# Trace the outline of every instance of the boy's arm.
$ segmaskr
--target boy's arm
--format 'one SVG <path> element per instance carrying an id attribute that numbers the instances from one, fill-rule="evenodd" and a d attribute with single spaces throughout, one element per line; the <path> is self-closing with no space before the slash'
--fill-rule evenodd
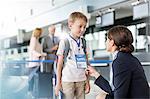
<path id="1" fill-rule="evenodd" d="M 87 79 L 85 83 L 85 92 L 87 95 L 90 91 L 90 86 L 89 77 L 87 75 Z"/>
<path id="2" fill-rule="evenodd" d="M 63 59 L 64 60 L 62 55 L 61 55 L 59 56 L 58 56 L 57 69 L 57 82 L 60 83 L 61 83 L 62 70 L 63 63 Z"/>
<path id="3" fill-rule="evenodd" d="M 90 91 L 90 87 L 89 76 L 87 72 L 86 74 L 87 78 L 85 84 L 85 92 L 87 95 Z M 86 51 L 86 58 L 87 66 L 91 65 L 90 64 L 88 58 L 88 53 Z"/>
<path id="4" fill-rule="evenodd" d="M 57 97 L 61 88 L 61 82 L 62 74 L 63 62 L 64 58 L 63 55 L 58 55 L 57 69 L 57 82 L 55 90 L 55 92 L 56 95 Z"/>

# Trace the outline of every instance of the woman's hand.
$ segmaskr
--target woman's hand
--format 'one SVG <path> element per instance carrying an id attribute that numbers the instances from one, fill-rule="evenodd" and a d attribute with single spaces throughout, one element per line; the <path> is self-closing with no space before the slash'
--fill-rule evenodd
<path id="1" fill-rule="evenodd" d="M 47 53 L 42 53 L 41 57 L 42 56 L 43 57 L 47 56 Z"/>
<path id="2" fill-rule="evenodd" d="M 47 54 L 45 53 L 41 53 L 39 57 L 40 60 L 45 60 L 45 56 L 47 56 Z"/>
<path id="3" fill-rule="evenodd" d="M 46 54 L 48 53 L 41 53 L 40 56 L 40 58 L 42 58 L 48 55 Z"/>
<path id="4" fill-rule="evenodd" d="M 93 68 L 94 67 L 88 66 L 88 69 L 87 67 L 86 72 L 87 70 L 89 75 L 94 77 L 97 78 L 101 75 Z"/>

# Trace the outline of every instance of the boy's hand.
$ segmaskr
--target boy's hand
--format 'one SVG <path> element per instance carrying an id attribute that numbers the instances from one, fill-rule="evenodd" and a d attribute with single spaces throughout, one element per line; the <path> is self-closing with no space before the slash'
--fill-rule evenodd
<path id="1" fill-rule="evenodd" d="M 85 85 L 85 94 L 88 94 L 90 91 L 90 85 L 88 80 Z"/>
<path id="2" fill-rule="evenodd" d="M 59 95 L 59 91 L 60 91 L 62 86 L 60 85 L 62 84 L 57 83 L 55 89 L 55 95 L 58 96 Z"/>

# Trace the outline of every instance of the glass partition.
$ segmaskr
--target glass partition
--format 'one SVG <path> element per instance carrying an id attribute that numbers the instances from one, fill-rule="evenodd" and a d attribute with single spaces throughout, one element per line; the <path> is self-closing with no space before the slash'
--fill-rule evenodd
<path id="1" fill-rule="evenodd" d="M 106 31 L 100 31 L 99 34 L 99 49 L 106 49 L 106 43 L 105 45 L 106 37 Z"/>

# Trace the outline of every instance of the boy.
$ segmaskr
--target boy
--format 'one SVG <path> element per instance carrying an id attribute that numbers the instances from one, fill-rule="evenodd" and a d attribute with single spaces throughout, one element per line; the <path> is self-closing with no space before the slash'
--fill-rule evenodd
<path id="1" fill-rule="evenodd" d="M 76 99 L 85 99 L 85 93 L 89 93 L 90 88 L 88 79 L 87 78 L 85 73 L 85 69 L 87 65 L 87 62 L 86 53 L 84 53 L 83 43 L 81 39 L 81 37 L 85 31 L 87 22 L 87 19 L 85 15 L 79 12 L 73 12 L 69 17 L 68 22 L 68 26 L 70 30 L 71 33 L 70 34 L 66 39 L 68 39 L 70 46 L 70 48 L 68 53 L 65 57 L 65 53 L 64 55 L 66 49 L 65 44 L 65 39 L 61 40 L 59 44 L 59 47 L 57 53 L 58 57 L 57 70 L 57 82 L 56 86 L 55 91 L 56 96 L 58 96 L 58 92 L 62 89 L 63 93 L 63 98 L 68 99 L 74 99 L 76 96 Z M 85 59 L 85 61 L 84 62 L 80 62 L 78 61 L 80 56 L 82 56 L 81 61 L 83 58 L 83 60 Z"/>

